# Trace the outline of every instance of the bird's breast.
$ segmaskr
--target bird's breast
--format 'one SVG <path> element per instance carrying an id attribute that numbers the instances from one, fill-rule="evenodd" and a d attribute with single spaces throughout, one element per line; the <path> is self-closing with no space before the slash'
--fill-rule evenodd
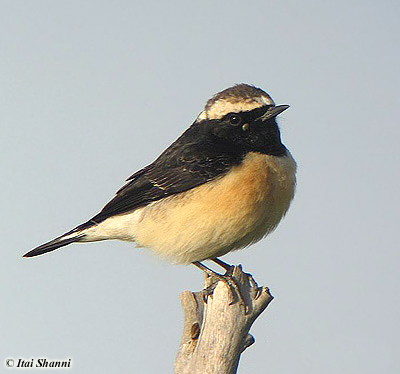
<path id="1" fill-rule="evenodd" d="M 132 227 L 132 233 L 138 245 L 151 248 L 159 254 L 179 263 L 188 263 L 222 255 L 232 250 L 242 248 L 259 240 L 275 228 L 286 212 L 294 195 L 296 164 L 289 152 L 281 157 L 253 153 L 248 153 L 240 165 L 235 166 L 223 176 L 183 193 L 169 197 L 153 203 L 134 212 L 135 222 Z"/>

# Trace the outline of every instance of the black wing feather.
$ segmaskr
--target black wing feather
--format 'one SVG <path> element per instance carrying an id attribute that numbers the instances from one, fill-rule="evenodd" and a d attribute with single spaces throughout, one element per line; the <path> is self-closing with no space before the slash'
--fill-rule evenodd
<path id="1" fill-rule="evenodd" d="M 169 196 L 183 192 L 210 181 L 224 174 L 233 166 L 241 162 L 244 153 L 214 142 L 215 140 L 200 133 L 194 124 L 177 140 L 168 148 L 152 163 L 129 177 L 126 184 L 117 192 L 115 197 L 95 216 L 87 224 L 99 223 L 111 216 L 126 213 L 140 207 Z"/>

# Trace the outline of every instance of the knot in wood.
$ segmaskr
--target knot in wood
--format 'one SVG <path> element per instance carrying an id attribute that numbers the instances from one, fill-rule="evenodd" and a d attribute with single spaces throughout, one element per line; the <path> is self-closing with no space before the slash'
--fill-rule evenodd
<path id="1" fill-rule="evenodd" d="M 191 339 L 193 340 L 197 340 L 200 334 L 200 328 L 199 323 L 195 322 L 191 327 Z"/>

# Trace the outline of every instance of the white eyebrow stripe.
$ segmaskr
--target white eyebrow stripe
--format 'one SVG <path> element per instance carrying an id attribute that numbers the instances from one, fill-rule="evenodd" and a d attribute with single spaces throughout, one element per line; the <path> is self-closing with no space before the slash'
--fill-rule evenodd
<path id="1" fill-rule="evenodd" d="M 199 121 L 207 119 L 207 114 L 205 110 L 201 112 L 198 116 L 196 120 L 197 121 Z"/>
<path id="2" fill-rule="evenodd" d="M 250 100 L 237 101 L 233 102 L 223 99 L 217 100 L 209 109 L 204 111 L 199 115 L 198 119 L 220 119 L 230 112 L 244 112 L 259 108 L 266 105 L 275 105 L 272 99 L 268 97 L 261 96 Z"/>

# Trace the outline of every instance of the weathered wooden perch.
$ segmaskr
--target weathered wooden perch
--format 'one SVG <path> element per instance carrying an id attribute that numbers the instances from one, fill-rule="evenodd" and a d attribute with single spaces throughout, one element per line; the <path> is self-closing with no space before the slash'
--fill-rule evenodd
<path id="1" fill-rule="evenodd" d="M 182 341 L 175 362 L 175 374 L 232 374 L 236 373 L 241 353 L 255 341 L 249 331 L 254 321 L 266 308 L 273 298 L 266 287 L 259 287 L 250 274 L 244 273 L 240 265 L 234 267 L 232 274 L 238 288 L 230 287 L 226 282 L 207 276 L 205 280 L 205 289 L 214 289 L 208 297 L 204 296 L 204 291 L 198 292 L 183 291 L 181 295 L 181 301 L 185 317 Z"/>

